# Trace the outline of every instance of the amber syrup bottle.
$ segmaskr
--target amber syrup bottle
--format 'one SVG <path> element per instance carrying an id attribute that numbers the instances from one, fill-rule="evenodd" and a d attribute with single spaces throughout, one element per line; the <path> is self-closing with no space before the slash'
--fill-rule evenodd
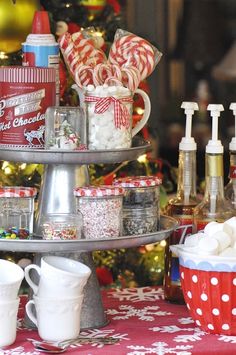
<path id="1" fill-rule="evenodd" d="M 230 201 L 226 200 L 224 193 L 224 181 L 223 158 L 223 147 L 220 140 L 218 140 L 218 119 L 220 115 L 220 112 L 224 110 L 223 105 L 215 105 L 209 104 L 207 110 L 211 112 L 212 120 L 212 139 L 208 143 L 206 147 L 205 162 L 205 190 L 202 202 L 195 207 L 193 217 L 194 227 L 193 225 L 194 232 L 203 230 L 206 224 L 212 221 L 223 222 L 227 219 L 231 218 L 235 213 L 233 209 Z"/>
<path id="2" fill-rule="evenodd" d="M 230 109 L 234 111 L 233 112 L 235 119 L 235 135 L 232 139 L 229 145 L 230 162 L 229 179 L 230 179 L 228 183 L 225 187 L 225 198 L 231 202 L 233 208 L 236 210 L 236 108 L 236 103 L 231 103 L 230 105 Z M 235 215 L 236 213 L 236 211 L 235 210 Z"/>
<path id="3" fill-rule="evenodd" d="M 198 110 L 198 105 L 194 102 L 183 102 L 181 108 L 185 109 L 186 119 L 185 137 L 182 138 L 179 147 L 178 177 L 177 192 L 176 196 L 168 202 L 165 213 L 177 219 L 179 223 L 179 226 L 166 241 L 165 256 L 164 292 L 165 300 L 175 303 L 183 304 L 184 300 L 180 282 L 179 267 L 179 258 L 171 252 L 170 245 L 177 244 L 183 241 L 185 235 L 192 233 L 192 225 L 193 221 L 192 217 L 194 208 L 198 203 L 196 195 L 196 144 L 194 140 L 191 136 L 192 116 L 195 110 Z"/>

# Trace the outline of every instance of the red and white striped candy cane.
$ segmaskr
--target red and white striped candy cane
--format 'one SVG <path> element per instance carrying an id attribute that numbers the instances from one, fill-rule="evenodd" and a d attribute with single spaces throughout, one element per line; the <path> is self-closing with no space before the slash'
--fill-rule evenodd
<path id="1" fill-rule="evenodd" d="M 104 84 L 106 79 L 112 76 L 112 70 L 109 64 L 99 63 L 101 64 L 97 64 L 94 68 L 93 74 L 93 78 L 94 84 L 95 86 L 102 85 Z"/>
<path id="2" fill-rule="evenodd" d="M 93 84 L 93 69 L 89 66 L 83 64 L 79 64 L 75 70 L 75 81 L 77 85 L 81 88 L 82 88 L 91 84 Z"/>
<path id="3" fill-rule="evenodd" d="M 123 73 L 122 80 L 123 84 L 132 92 L 133 92 L 137 89 L 139 85 L 141 80 L 141 76 L 139 70 L 135 67 L 129 66 L 131 67 L 123 67 L 122 70 L 122 75 Z"/>
<path id="4" fill-rule="evenodd" d="M 105 53 L 102 51 L 95 48 L 93 40 L 91 39 L 84 38 L 83 34 L 81 32 L 77 32 L 77 33 L 72 34 L 72 38 L 76 51 L 79 52 L 82 59 L 82 62 L 87 65 L 91 65 L 90 64 L 92 61 L 94 66 L 95 65 L 99 63 L 105 62 L 106 58 Z"/>
<path id="5" fill-rule="evenodd" d="M 111 64 L 112 73 L 112 77 L 113 75 L 118 81 L 122 82 L 122 72 L 120 66 L 117 64 Z"/>
<path id="6" fill-rule="evenodd" d="M 140 71 L 141 81 L 151 74 L 155 67 L 155 55 L 154 50 L 150 43 L 138 36 L 131 34 L 120 37 L 114 40 L 110 50 L 108 60 L 113 64 L 119 64 L 122 68 L 125 66 L 134 66 Z"/>

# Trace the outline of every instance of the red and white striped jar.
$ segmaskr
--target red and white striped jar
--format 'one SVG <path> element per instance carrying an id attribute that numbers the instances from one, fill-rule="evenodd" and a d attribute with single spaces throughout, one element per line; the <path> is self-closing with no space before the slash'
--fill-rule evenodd
<path id="1" fill-rule="evenodd" d="M 0 67 L 0 147 L 21 148 L 35 148 L 40 149 L 44 148 L 45 114 L 47 108 L 55 105 L 56 95 L 56 73 L 54 68 L 23 67 L 17 66 L 9 66 L 7 67 Z"/>

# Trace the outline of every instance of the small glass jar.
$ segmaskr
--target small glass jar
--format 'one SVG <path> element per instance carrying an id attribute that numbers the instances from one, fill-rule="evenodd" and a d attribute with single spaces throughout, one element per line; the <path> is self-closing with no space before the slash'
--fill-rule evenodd
<path id="1" fill-rule="evenodd" d="M 101 186 L 97 186 L 79 187 L 74 190 L 74 194 L 76 197 L 76 204 L 77 210 L 83 215 L 83 236 L 87 239 L 116 238 L 122 235 L 122 203 L 124 190 L 122 188 L 108 185 L 103 185 Z"/>
<path id="2" fill-rule="evenodd" d="M 151 233 L 157 231 L 159 218 L 155 208 L 151 207 L 147 208 L 123 209 L 123 235 L 127 236 L 128 235 L 137 235 Z"/>
<path id="3" fill-rule="evenodd" d="M 124 188 L 123 208 L 123 234 L 127 235 L 132 234 L 144 234 L 154 232 L 158 230 L 159 226 L 160 215 L 159 206 L 159 185 L 161 184 L 161 180 L 156 176 L 130 176 L 132 177 L 119 178 L 115 179 L 113 183 L 115 186 L 119 186 Z M 141 224 L 139 229 L 138 224 Z"/>
<path id="4" fill-rule="evenodd" d="M 1 187 L 0 190 L 0 239 L 27 239 L 33 232 L 34 204 L 34 200 L 36 196 L 37 192 L 37 188 L 25 187 L 10 187 Z"/>
<path id="5" fill-rule="evenodd" d="M 46 110 L 45 119 L 45 149 L 60 150 L 60 149 L 67 150 L 82 150 L 86 149 L 87 145 L 86 124 L 86 120 L 83 109 L 76 107 L 71 107 L 50 107 Z"/>
<path id="6" fill-rule="evenodd" d="M 57 213 L 50 213 L 42 217 L 42 233 L 43 239 L 52 240 L 76 240 L 81 238 L 82 226 L 82 215 L 79 213 L 75 214 Z"/>

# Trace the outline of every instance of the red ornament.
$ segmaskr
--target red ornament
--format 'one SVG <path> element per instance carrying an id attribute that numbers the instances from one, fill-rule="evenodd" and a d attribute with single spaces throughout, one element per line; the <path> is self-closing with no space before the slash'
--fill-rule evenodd
<path id="1" fill-rule="evenodd" d="M 71 22 L 69 23 L 68 24 L 68 32 L 71 34 L 78 32 L 82 29 L 81 28 L 78 24 Z"/>
<path id="2" fill-rule="evenodd" d="M 97 267 L 96 269 L 96 273 L 100 286 L 105 286 L 109 285 L 113 283 L 113 277 L 111 271 L 104 267 Z"/>
<path id="3" fill-rule="evenodd" d="M 107 4 L 108 4 L 113 7 L 114 12 L 115 14 L 119 14 L 121 10 L 121 7 L 119 1 L 115 0 L 107 0 Z"/>

